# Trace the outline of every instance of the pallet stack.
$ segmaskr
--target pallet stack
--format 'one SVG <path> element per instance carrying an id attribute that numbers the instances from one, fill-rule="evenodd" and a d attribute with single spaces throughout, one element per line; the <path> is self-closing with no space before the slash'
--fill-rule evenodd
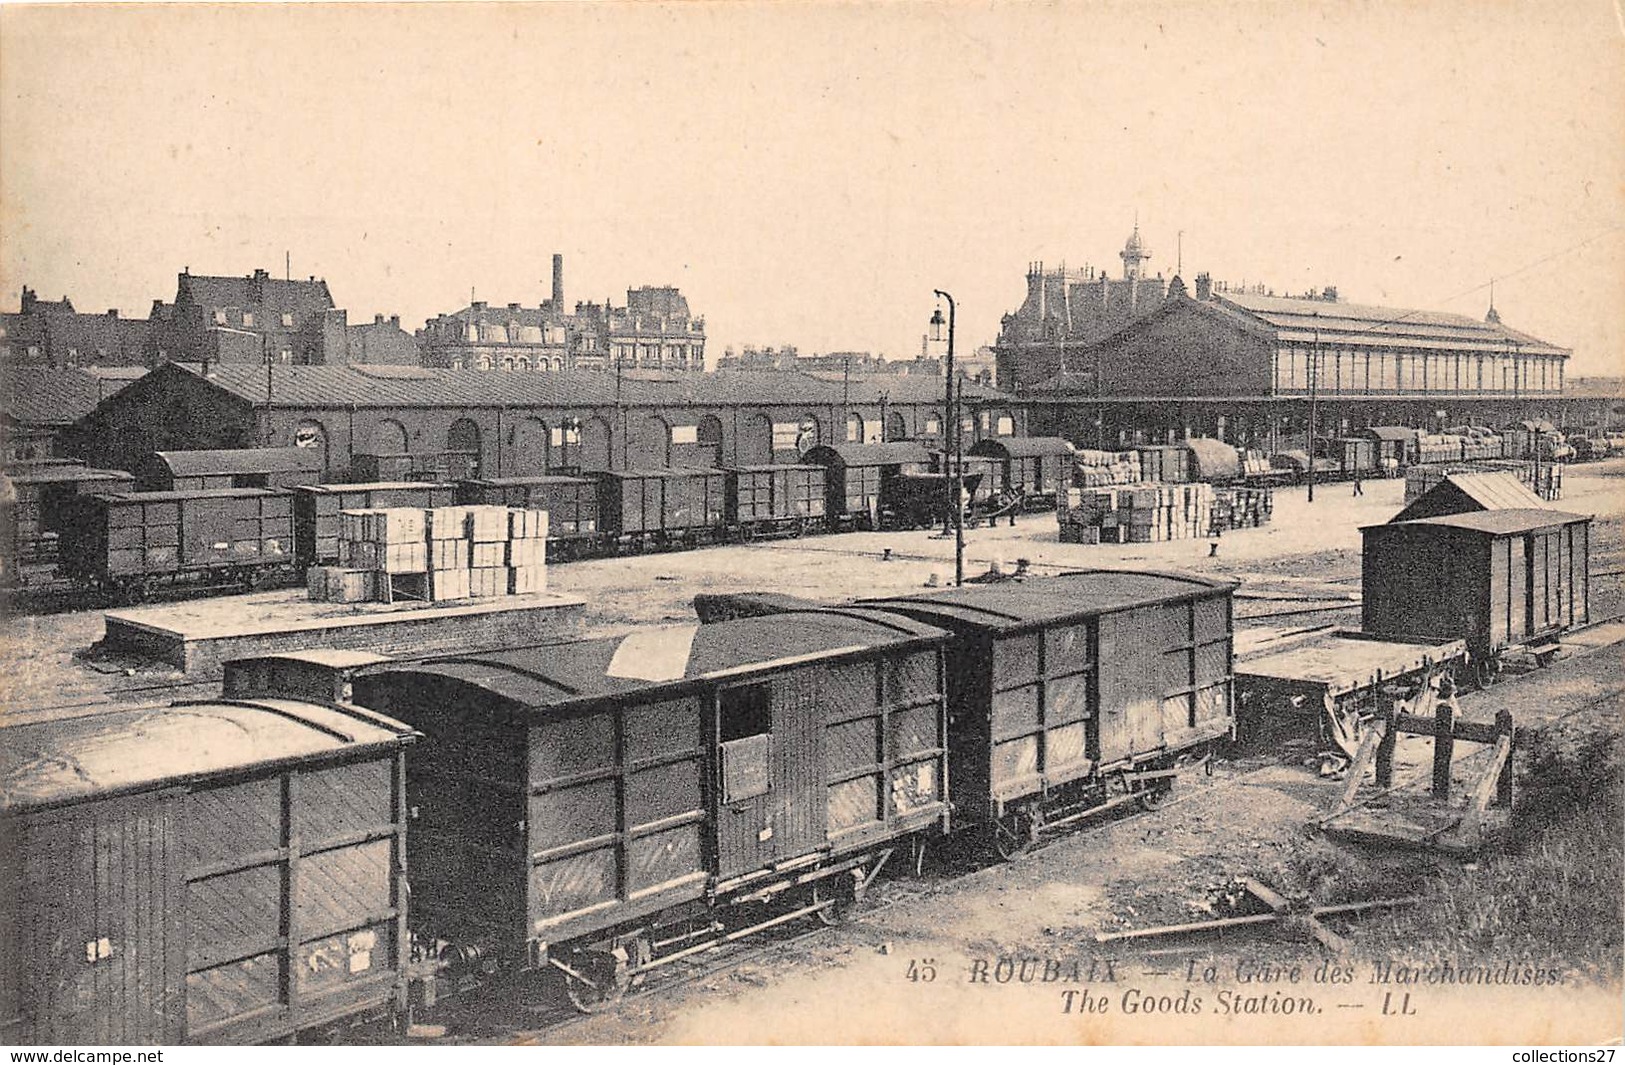
<path id="1" fill-rule="evenodd" d="M 307 573 L 311 599 L 332 602 L 396 601 L 401 599 L 443 602 L 546 591 L 545 556 L 547 512 L 481 505 L 428 508 L 392 508 L 341 512 L 340 566 L 311 568 Z"/>
<path id="2" fill-rule="evenodd" d="M 1149 543 L 1206 537 L 1212 525 L 1213 487 L 1204 483 L 1186 484 L 1148 483 L 1121 487 L 1069 489 L 1058 511 L 1061 541 L 1073 543 Z"/>
<path id="3" fill-rule="evenodd" d="M 1241 474 L 1244 478 L 1267 477 L 1271 474 L 1272 466 L 1269 456 L 1261 451 L 1248 449 L 1241 453 Z"/>
<path id="4" fill-rule="evenodd" d="M 1135 451 L 1119 452 L 1083 449 L 1074 453 L 1073 483 L 1076 487 L 1087 488 L 1135 483 L 1141 481 L 1139 457 Z"/>
<path id="5" fill-rule="evenodd" d="M 1233 487 L 1215 489 L 1212 511 L 1212 528 L 1219 532 L 1236 529 L 1261 527 L 1270 524 L 1273 512 L 1273 494 L 1270 488 L 1247 488 Z"/>

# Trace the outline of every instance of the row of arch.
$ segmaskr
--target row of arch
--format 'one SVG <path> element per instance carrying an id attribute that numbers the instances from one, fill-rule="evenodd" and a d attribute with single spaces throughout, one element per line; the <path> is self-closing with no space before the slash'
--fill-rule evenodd
<path id="1" fill-rule="evenodd" d="M 491 434 L 470 416 L 453 419 L 440 441 L 418 441 L 416 448 L 407 424 L 394 418 L 383 418 L 352 442 L 355 452 L 383 456 L 441 452 L 462 459 L 453 465 L 474 475 L 521 474 L 561 469 L 658 468 L 671 466 L 764 465 L 783 461 L 820 443 L 894 441 L 910 439 L 908 419 L 894 409 L 880 422 L 866 422 L 855 413 L 829 431 L 817 415 L 807 411 L 791 422 L 777 422 L 766 413 L 752 413 L 739 418 L 731 452 L 727 447 L 724 419 L 708 413 L 692 421 L 676 422 L 659 413 L 632 412 L 627 419 L 627 439 L 623 442 L 603 415 L 547 421 L 534 415 L 511 417 L 501 424 L 499 441 L 487 439 Z M 333 469 L 330 434 L 322 421 L 307 418 L 294 426 L 293 444 L 320 449 L 325 470 Z M 936 433 L 938 418 L 931 414 L 924 424 L 924 436 Z"/>

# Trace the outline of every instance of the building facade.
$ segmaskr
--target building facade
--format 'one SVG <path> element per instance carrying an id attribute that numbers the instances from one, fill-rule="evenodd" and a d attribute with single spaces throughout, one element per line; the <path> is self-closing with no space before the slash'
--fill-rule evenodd
<path id="1" fill-rule="evenodd" d="M 1122 277 L 1110 278 L 1106 269 L 1069 270 L 1064 265 L 1048 270 L 1041 261 L 1028 264 L 1026 297 L 1018 310 L 1004 316 L 993 352 L 997 387 L 1011 392 L 1071 370 L 1072 356 L 1132 321 L 1151 313 L 1169 297 L 1171 282 L 1149 274 L 1150 251 L 1144 245 L 1137 224 L 1118 256 L 1122 262 Z"/>
<path id="2" fill-rule="evenodd" d="M 69 299 L 41 300 L 31 288 L 23 287 L 18 313 L 0 313 L 0 365 L 66 368 L 88 366 L 143 366 L 147 364 L 148 322 L 124 317 L 114 308 L 103 314 L 78 313 Z"/>
<path id="3" fill-rule="evenodd" d="M 458 311 L 429 320 L 418 334 L 424 365 L 441 368 L 527 372 L 556 372 L 578 369 L 602 370 L 616 367 L 693 371 L 704 370 L 705 320 L 692 314 L 686 299 L 676 287 L 629 288 L 625 306 L 578 301 L 572 309 L 566 309 L 562 255 L 554 254 L 552 296 L 532 308 L 516 302 L 500 306 L 477 301 Z"/>

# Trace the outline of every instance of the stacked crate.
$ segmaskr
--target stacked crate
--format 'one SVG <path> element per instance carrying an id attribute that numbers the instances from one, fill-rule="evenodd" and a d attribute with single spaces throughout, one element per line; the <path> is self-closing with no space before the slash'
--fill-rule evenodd
<path id="1" fill-rule="evenodd" d="M 1144 483 L 1131 486 L 1069 489 L 1058 512 L 1062 542 L 1081 543 L 1148 543 L 1205 537 L 1211 528 L 1214 494 L 1212 486 L 1203 483 L 1189 484 Z"/>
<path id="2" fill-rule="evenodd" d="M 1135 483 L 1142 479 L 1138 453 L 1133 451 L 1119 452 L 1084 449 L 1074 453 L 1073 485 L 1080 488 L 1088 488 Z"/>
<path id="3" fill-rule="evenodd" d="M 425 540 L 425 511 L 413 508 L 371 508 L 342 511 L 339 516 L 338 566 L 313 566 L 307 570 L 308 589 L 312 600 L 346 603 L 388 599 L 391 579 L 399 575 L 422 575 L 428 572 L 428 550 Z"/>
<path id="4" fill-rule="evenodd" d="M 1273 494 L 1270 488 L 1252 488 L 1230 487 L 1215 490 L 1212 508 L 1212 528 L 1219 532 L 1235 529 L 1261 527 L 1270 523 L 1273 512 Z"/>
<path id="5" fill-rule="evenodd" d="M 492 504 L 427 508 L 388 508 L 348 511 L 341 514 L 339 567 L 313 567 L 307 572 L 311 598 L 331 602 L 392 601 L 401 597 L 439 602 L 540 592 L 546 590 L 545 545 L 548 524 L 546 511 L 518 510 Z"/>
<path id="6" fill-rule="evenodd" d="M 507 554 L 508 580 L 506 590 L 508 594 L 528 594 L 546 591 L 545 549 L 548 530 L 548 512 L 532 510 L 510 510 L 508 514 L 508 526 Z"/>
<path id="7" fill-rule="evenodd" d="M 1242 452 L 1241 459 L 1241 473 L 1244 478 L 1265 478 L 1271 475 L 1272 467 L 1269 455 L 1261 451 L 1248 449 Z"/>

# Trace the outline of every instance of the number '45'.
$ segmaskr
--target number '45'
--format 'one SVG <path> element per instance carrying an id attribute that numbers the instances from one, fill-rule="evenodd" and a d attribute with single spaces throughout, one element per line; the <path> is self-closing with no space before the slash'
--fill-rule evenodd
<path id="1" fill-rule="evenodd" d="M 937 973 L 935 959 L 911 959 L 908 964 L 906 974 L 906 979 L 911 982 L 932 982 L 936 979 Z"/>

